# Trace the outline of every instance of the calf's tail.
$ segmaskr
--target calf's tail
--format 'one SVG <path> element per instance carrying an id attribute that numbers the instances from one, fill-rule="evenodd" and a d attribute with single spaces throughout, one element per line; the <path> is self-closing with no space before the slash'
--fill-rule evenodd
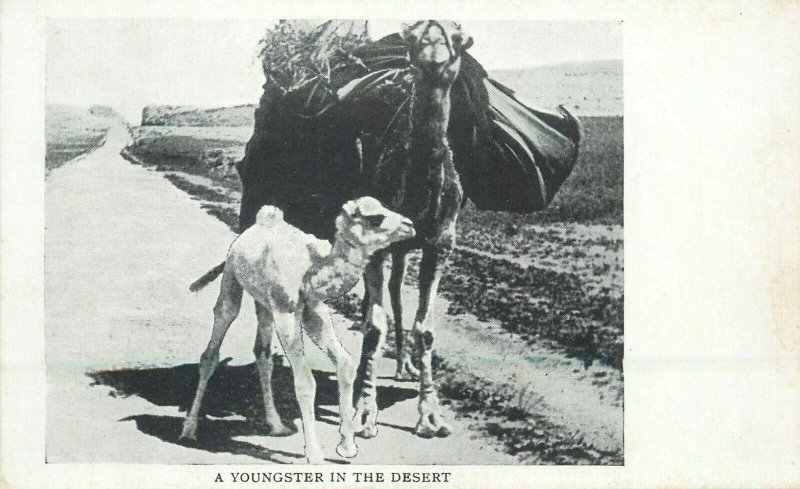
<path id="1" fill-rule="evenodd" d="M 189 290 L 193 292 L 199 291 L 207 285 L 215 280 L 224 270 L 225 263 L 224 261 L 207 272 L 202 276 L 190 285 Z"/>

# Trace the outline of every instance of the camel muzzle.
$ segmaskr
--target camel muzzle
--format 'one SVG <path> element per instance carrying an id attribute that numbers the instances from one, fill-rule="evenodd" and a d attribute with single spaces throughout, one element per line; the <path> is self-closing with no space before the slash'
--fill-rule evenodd
<path id="1" fill-rule="evenodd" d="M 403 218 L 400 224 L 399 230 L 402 234 L 406 235 L 410 238 L 414 237 L 416 234 L 413 224 L 411 220 L 407 218 Z"/>

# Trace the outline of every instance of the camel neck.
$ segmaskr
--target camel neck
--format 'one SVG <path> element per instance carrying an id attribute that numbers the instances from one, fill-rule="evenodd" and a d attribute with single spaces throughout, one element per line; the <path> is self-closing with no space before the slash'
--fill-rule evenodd
<path id="1" fill-rule="evenodd" d="M 403 209 L 416 225 L 418 237 L 432 238 L 439 235 L 443 226 L 447 225 L 444 216 L 451 214 L 450 210 L 460 204 L 449 197 L 443 201 L 445 194 L 455 196 L 459 192 L 446 192 L 459 188 L 459 178 L 454 165 L 453 156 L 448 144 L 447 133 L 449 121 L 450 101 L 449 87 L 430 86 L 422 78 L 415 81 L 411 110 L 407 167 L 404 180 Z"/>
<path id="2" fill-rule="evenodd" d="M 364 252 L 362 248 L 352 243 L 339 233 L 337 233 L 331 253 L 314 264 L 305 275 L 303 281 L 303 290 L 308 294 L 312 295 L 320 300 L 326 300 L 342 296 L 356 285 L 368 263 L 369 257 Z"/>
<path id="3" fill-rule="evenodd" d="M 450 87 L 431 86 L 424 81 L 418 79 L 414 84 L 410 123 L 411 127 L 410 148 L 414 152 L 422 154 L 429 153 L 440 153 L 448 149 L 447 133 L 449 121 L 450 103 Z"/>

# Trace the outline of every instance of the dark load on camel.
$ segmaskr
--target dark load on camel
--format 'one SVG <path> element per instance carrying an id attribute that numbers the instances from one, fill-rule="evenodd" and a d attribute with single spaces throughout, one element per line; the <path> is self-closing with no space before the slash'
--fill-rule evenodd
<path id="1" fill-rule="evenodd" d="M 253 224 L 258 208 L 269 203 L 284 210 L 286 221 L 321 238 L 330 239 L 334 232 L 334 218 L 345 201 L 368 193 L 365 186 L 376 159 L 395 132 L 391 130 L 408 110 L 412 79 L 405 45 L 399 33 L 369 42 L 365 29 L 354 34 L 352 20 L 346 33 L 342 28 L 348 21 L 330 21 L 306 33 L 287 22 L 280 22 L 263 40 L 262 60 L 267 81 L 256 113 L 254 133 L 238 168 L 243 186 L 240 226 L 242 230 Z M 448 137 L 465 194 L 480 209 L 530 213 L 547 207 L 577 161 L 580 127 L 577 120 L 565 109 L 550 113 L 527 106 L 518 100 L 511 89 L 490 78 L 481 65 L 470 54 L 464 52 L 460 72 L 451 90 L 451 112 Z"/>

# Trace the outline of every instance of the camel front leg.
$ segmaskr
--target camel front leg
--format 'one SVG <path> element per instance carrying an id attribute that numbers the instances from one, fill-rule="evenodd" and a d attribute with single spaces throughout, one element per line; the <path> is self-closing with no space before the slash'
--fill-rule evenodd
<path id="1" fill-rule="evenodd" d="M 310 337 L 330 359 L 336 368 L 337 372 L 338 393 L 340 414 L 340 431 L 341 439 L 336 449 L 337 453 L 342 457 L 349 458 L 355 457 L 358 451 L 354 438 L 354 422 L 353 389 L 357 368 L 355 361 L 343 346 L 337 336 L 332 323 L 329 310 L 325 304 L 321 302 L 307 303 L 304 313 L 304 320 L 303 327 Z"/>
<path id="2" fill-rule="evenodd" d="M 377 418 L 378 412 L 376 382 L 376 357 L 382 353 L 388 326 L 385 312 L 383 308 L 383 264 L 386 254 L 378 253 L 371 260 L 364 273 L 365 295 L 368 299 L 366 319 L 366 331 L 363 338 L 361 356 L 357 377 L 357 383 L 361 386 L 359 398 L 357 402 L 355 418 L 357 424 L 356 431 L 366 438 L 372 438 L 377 436 Z"/>
<path id="3" fill-rule="evenodd" d="M 284 424 L 277 412 L 271 383 L 272 379 L 273 365 L 271 350 L 271 343 L 274 326 L 274 321 L 271 310 L 266 306 L 256 302 L 256 312 L 258 323 L 258 328 L 254 348 L 255 361 L 259 375 L 265 412 L 264 422 L 270 429 L 270 434 L 278 436 L 286 436 L 291 434 L 295 431 Z"/>
<path id="4" fill-rule="evenodd" d="M 314 408 L 316 385 L 312 372 L 306 361 L 302 339 L 302 313 L 280 312 L 273 312 L 277 334 L 291 365 L 295 387 L 296 398 L 300 409 L 307 462 L 311 464 L 324 464 L 324 458 L 319 444 L 315 426 L 315 417 Z"/>
<path id="5" fill-rule="evenodd" d="M 444 421 L 440 411 L 439 401 L 432 377 L 432 348 L 435 337 L 434 304 L 438 288 L 439 280 L 451 248 L 428 246 L 423 249 L 419 275 L 419 287 L 420 291 L 419 304 L 412 332 L 414 336 L 416 348 L 421 362 L 419 411 L 420 417 L 415 429 L 417 435 L 423 437 L 446 437 L 452 433 L 452 428 Z"/>
<path id="6" fill-rule="evenodd" d="M 216 368 L 219 358 L 219 350 L 225 335 L 230 326 L 237 316 L 240 308 L 243 291 L 242 287 L 231 274 L 226 273 L 223 276 L 220 294 L 214 308 L 214 324 L 211 338 L 201 357 L 199 369 L 199 379 L 197 391 L 190 410 L 184 423 L 180 439 L 195 440 L 201 406 L 208 383 Z"/>
<path id="7" fill-rule="evenodd" d="M 406 252 L 400 251 L 396 251 L 392 253 L 392 269 L 388 285 L 394 320 L 396 349 L 396 355 L 397 367 L 394 379 L 400 381 L 415 380 L 419 378 L 419 372 L 412 362 L 409 350 L 404 347 L 405 335 L 403 324 L 402 285 L 406 270 Z"/>

